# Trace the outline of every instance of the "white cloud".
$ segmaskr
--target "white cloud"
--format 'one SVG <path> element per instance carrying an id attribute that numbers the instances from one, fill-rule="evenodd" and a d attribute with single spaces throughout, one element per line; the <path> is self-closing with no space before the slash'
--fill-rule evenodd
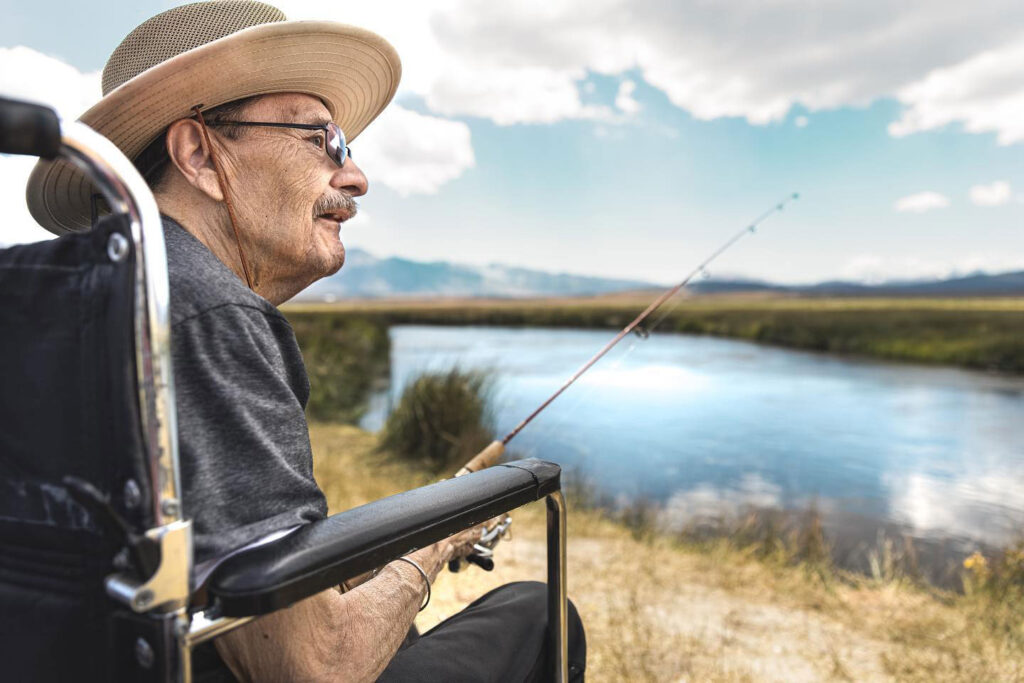
<path id="1" fill-rule="evenodd" d="M 42 103 L 54 107 L 63 117 L 74 119 L 100 99 L 101 93 L 99 72 L 84 73 L 56 58 L 48 56 L 24 46 L 0 47 L 0 91 L 4 96 Z"/>
<path id="2" fill-rule="evenodd" d="M 901 198 L 895 202 L 894 207 L 896 211 L 903 212 L 921 213 L 933 210 L 946 208 L 950 205 L 950 201 L 946 196 L 936 192 L 930 191 L 924 191 Z"/>
<path id="3" fill-rule="evenodd" d="M 1024 71 L 1019 60 L 1024 4 L 1017 0 L 980 0 L 974 3 L 872 0 L 839 4 L 799 0 L 767 3 L 759 0 L 735 0 L 727 7 L 698 0 L 522 0 L 510 4 L 482 0 L 449 0 L 421 3 L 382 0 L 337 9 L 337 19 L 374 29 L 395 43 L 405 63 L 404 90 L 421 95 L 436 112 L 452 116 L 483 116 L 501 123 L 535 123 L 600 115 L 580 101 L 578 91 L 588 72 L 614 76 L 637 70 L 648 84 L 663 91 L 674 104 L 702 120 L 735 115 L 758 125 L 782 119 L 797 102 L 812 111 L 867 104 L 881 97 L 900 96 L 908 107 L 907 116 L 892 128 L 895 135 L 962 120 L 970 131 L 995 131 L 1005 140 L 1013 140 L 1023 128 Z M 283 0 L 289 15 L 323 17 L 324 5 L 306 0 Z M 951 73 L 956 90 L 942 93 L 934 88 L 936 72 Z M 994 56 L 983 61 L 980 56 L 992 49 Z"/>
<path id="4" fill-rule="evenodd" d="M 443 184 L 459 176 L 475 163 L 469 129 L 464 123 L 418 114 L 393 104 L 355 143 L 360 165 L 367 169 L 370 179 L 391 187 L 404 195 L 412 193 L 436 193 Z M 75 118 L 100 98 L 100 73 L 83 73 L 63 62 L 26 47 L 0 48 L 0 92 L 7 96 L 51 104 L 66 118 Z M 6 183 L 4 191 L 16 193 L 17 201 L 4 206 L 24 206 L 24 188 L 31 163 L 4 159 L 2 171 Z M 32 230 L 19 230 L 19 234 L 34 234 Z M 0 235 L 0 240 L 13 241 Z"/>
<path id="5" fill-rule="evenodd" d="M 458 177 L 475 163 L 469 127 L 464 123 L 420 114 L 393 104 L 358 139 L 355 149 L 361 166 L 372 183 L 379 182 L 392 188 L 402 195 L 436 193 L 442 185 Z"/>
<path id="6" fill-rule="evenodd" d="M 625 80 L 619 86 L 615 102 L 617 108 L 627 115 L 634 114 L 640 110 L 641 106 L 639 102 L 633 96 L 636 86 L 635 81 Z"/>
<path id="7" fill-rule="evenodd" d="M 450 116 L 474 116 L 489 119 L 500 125 L 527 123 L 551 123 L 565 119 L 585 119 L 608 118 L 608 108 L 583 104 L 577 83 L 584 78 L 585 72 L 580 69 L 561 71 L 536 66 L 483 68 L 477 64 L 453 61 L 437 79 L 425 95 L 427 105 L 435 112 Z"/>
<path id="8" fill-rule="evenodd" d="M 998 142 L 1003 145 L 1024 141 L 1024 38 L 1015 42 L 971 57 L 952 67 L 935 69 L 924 78 L 901 89 L 897 97 L 907 106 L 900 119 L 889 126 L 890 133 L 897 136 L 940 128 L 954 122 L 962 123 L 965 130 L 975 133 L 996 133 Z"/>
<path id="9" fill-rule="evenodd" d="M 0 92 L 3 96 L 46 104 L 56 109 L 64 118 L 74 119 L 100 98 L 100 73 L 83 73 L 59 60 L 23 46 L 10 47 L 0 47 Z M 52 234 L 37 225 L 28 212 L 25 200 L 25 188 L 28 176 L 35 163 L 36 158 L 0 155 L 0 205 L 4 210 L 4 223 L 0 235 L 0 244 L 7 245 L 53 238 Z"/>
<path id="10" fill-rule="evenodd" d="M 0 207 L 3 207 L 4 215 L 3 224 L 0 228 L 0 245 L 9 245 L 44 240 L 54 236 L 37 224 L 28 211 L 25 199 L 25 189 L 28 176 L 36 161 L 35 157 L 0 155 Z"/>
<path id="11" fill-rule="evenodd" d="M 809 118 L 806 116 L 800 115 L 802 116 L 797 116 L 794 120 L 794 125 L 799 128 L 806 127 L 809 123 Z"/>
<path id="12" fill-rule="evenodd" d="M 978 185 L 972 186 L 969 190 L 969 198 L 974 205 L 989 207 L 1003 205 L 1009 203 L 1012 198 L 1012 192 L 1010 184 L 1005 181 L 996 181 L 988 185 Z"/>
<path id="13" fill-rule="evenodd" d="M 840 279 L 868 284 L 878 284 L 891 281 L 919 281 L 936 280 L 978 273 L 997 273 L 1024 270 L 1024 256 L 1008 254 L 969 254 L 955 260 L 932 259 L 918 257 L 884 256 L 873 254 L 863 254 L 850 259 L 839 271 Z"/>
<path id="14" fill-rule="evenodd" d="M 698 118 L 742 117 L 757 125 L 782 120 L 796 103 L 814 111 L 867 104 L 882 97 L 898 97 L 907 108 L 889 130 L 898 136 L 961 122 L 969 132 L 994 132 L 1003 144 L 1024 140 L 1024 4 L 1016 0 L 980 0 L 975 3 L 871 0 L 840 5 L 803 0 L 775 3 L 735 0 L 726 8 L 699 0 L 522 0 L 510 4 L 482 0 L 387 0 L 334 7 L 310 0 L 281 0 L 280 4 L 291 18 L 331 18 L 377 30 L 396 46 L 403 59 L 403 92 L 421 96 L 434 112 L 448 116 L 480 116 L 504 125 L 609 117 L 610 109 L 584 103 L 579 94 L 589 72 L 615 76 L 636 70 L 650 86 L 662 90 L 675 105 Z M 61 110 L 74 115 L 98 97 L 98 74 L 88 74 L 87 90 L 61 85 L 76 80 L 56 73 L 70 67 L 25 48 L 2 48 L 0 90 L 58 103 Z"/>

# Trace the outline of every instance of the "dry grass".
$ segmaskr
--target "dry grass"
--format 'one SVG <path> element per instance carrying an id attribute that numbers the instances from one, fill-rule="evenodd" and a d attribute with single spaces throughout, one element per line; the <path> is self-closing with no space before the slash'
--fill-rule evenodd
<path id="1" fill-rule="evenodd" d="M 962 596 L 921 588 L 908 581 L 845 577 L 758 558 L 757 553 L 738 549 L 726 540 L 688 547 L 656 535 L 638 536 L 595 510 L 572 508 L 569 517 L 569 591 L 583 618 L 588 632 L 588 675 L 592 681 L 884 681 L 1024 681 L 1024 618 L 1018 592 L 998 600 L 980 588 Z M 431 481 L 431 475 L 397 464 L 376 450 L 376 437 L 350 426 L 313 424 L 310 431 L 317 460 L 316 475 L 334 512 Z M 417 622 L 425 630 L 491 588 L 511 580 L 544 579 L 544 509 L 533 504 L 515 513 L 514 540 L 499 546 L 497 567 L 491 574 L 472 568 L 457 575 L 443 574 L 436 585 L 432 604 Z"/>

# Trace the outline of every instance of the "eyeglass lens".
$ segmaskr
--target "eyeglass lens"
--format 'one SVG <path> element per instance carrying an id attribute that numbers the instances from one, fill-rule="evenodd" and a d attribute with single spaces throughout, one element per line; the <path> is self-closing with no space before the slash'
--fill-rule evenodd
<path id="1" fill-rule="evenodd" d="M 327 128 L 326 151 L 339 167 L 343 167 L 346 160 L 349 154 L 345 137 L 343 132 L 337 124 L 332 122 L 327 124 Z"/>

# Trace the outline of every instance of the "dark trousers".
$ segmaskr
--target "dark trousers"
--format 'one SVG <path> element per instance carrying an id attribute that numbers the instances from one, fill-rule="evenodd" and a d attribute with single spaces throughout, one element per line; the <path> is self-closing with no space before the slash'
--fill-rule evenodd
<path id="1" fill-rule="evenodd" d="M 538 682 L 550 680 L 551 665 L 546 645 L 547 603 L 547 584 L 535 582 L 515 582 L 495 589 L 421 636 L 412 633 L 378 680 L 392 683 L 413 681 L 427 683 Z M 225 683 L 236 680 L 218 655 L 211 641 L 198 647 L 193 654 L 194 680 L 198 683 Z M 568 644 L 570 681 L 583 683 L 586 654 L 585 634 L 575 606 L 570 602 L 568 612 Z"/>
<path id="2" fill-rule="evenodd" d="M 410 639 L 396 655 L 378 680 L 387 683 L 410 682 L 480 683 L 485 682 L 517 683 L 525 681 L 549 681 L 552 664 L 546 643 L 547 607 L 547 585 L 539 582 L 517 582 L 502 586 L 486 594 L 461 611 L 417 638 Z M 568 628 L 568 657 L 571 681 L 583 682 L 586 654 L 584 627 L 574 606 L 570 601 Z"/>

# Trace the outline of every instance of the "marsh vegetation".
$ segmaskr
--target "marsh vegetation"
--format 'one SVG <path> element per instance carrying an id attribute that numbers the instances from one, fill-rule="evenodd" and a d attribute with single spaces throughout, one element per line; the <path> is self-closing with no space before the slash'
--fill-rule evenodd
<path id="1" fill-rule="evenodd" d="M 903 298 L 823 298 L 735 295 L 681 298 L 654 317 L 665 314 L 657 329 L 661 331 L 738 338 L 797 349 L 858 355 L 919 363 L 941 364 L 1011 373 L 1024 373 L 1024 298 L 955 299 Z M 614 329 L 623 327 L 654 298 L 645 294 L 566 299 L 498 300 L 361 301 L 349 303 L 296 305 L 287 309 L 290 319 L 312 315 L 345 319 L 358 318 L 386 326 L 398 324 L 471 325 Z"/>

